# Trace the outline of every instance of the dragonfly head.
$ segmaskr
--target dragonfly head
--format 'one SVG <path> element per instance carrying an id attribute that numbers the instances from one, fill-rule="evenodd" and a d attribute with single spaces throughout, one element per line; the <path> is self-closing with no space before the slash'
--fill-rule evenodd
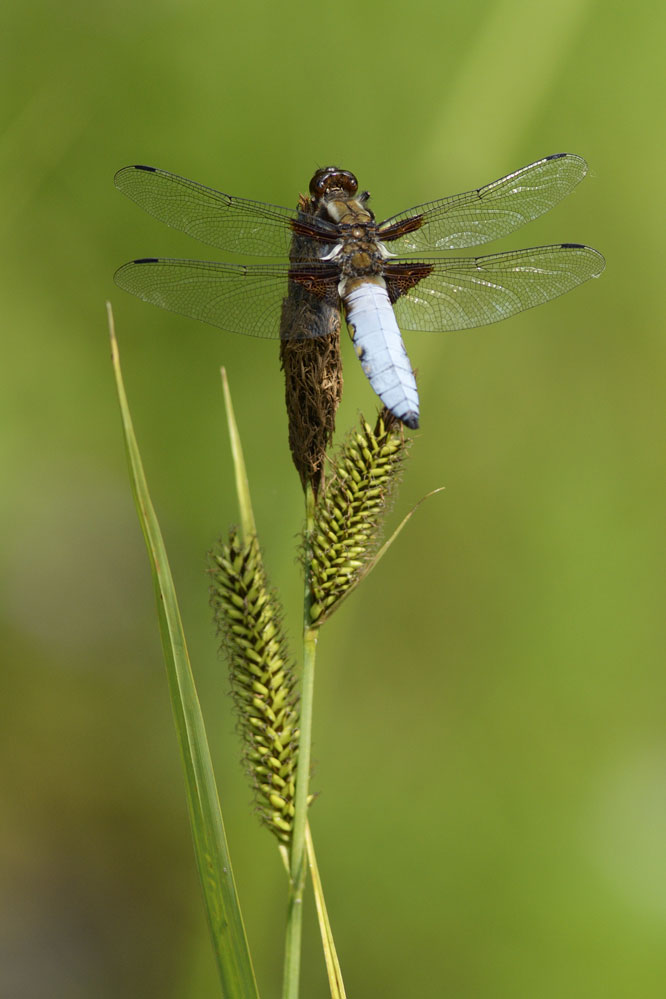
<path id="1" fill-rule="evenodd" d="M 309 188 L 313 204 L 330 194 L 337 195 L 342 194 L 347 197 L 353 197 L 358 189 L 358 183 L 356 178 L 352 173 L 334 166 L 318 169 L 310 182 Z"/>

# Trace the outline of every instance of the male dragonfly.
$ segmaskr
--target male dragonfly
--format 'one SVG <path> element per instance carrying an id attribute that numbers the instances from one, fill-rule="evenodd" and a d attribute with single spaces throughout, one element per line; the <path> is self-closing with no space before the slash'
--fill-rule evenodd
<path id="1" fill-rule="evenodd" d="M 419 401 L 413 372 L 399 330 L 452 331 L 490 324 L 557 297 L 604 271 L 604 257 L 592 248 L 576 243 L 564 243 L 474 257 L 439 258 L 412 256 L 471 247 L 501 238 L 552 208 L 582 180 L 588 169 L 583 157 L 561 152 L 537 161 L 481 188 L 414 207 L 378 223 L 368 207 L 369 191 L 359 192 L 355 175 L 333 166 L 317 170 L 296 210 L 231 196 L 154 167 L 126 166 L 115 175 L 116 187 L 159 220 L 222 250 L 261 256 L 289 255 L 289 263 L 254 265 L 158 258 L 137 259 L 124 265 L 114 274 L 117 285 L 146 301 L 232 332 L 270 338 L 319 335 L 315 324 L 308 330 L 284 323 L 283 303 L 295 290 L 307 296 L 312 316 L 319 310 L 343 310 L 358 356 L 371 385 L 386 407 L 409 428 L 419 427 Z"/>

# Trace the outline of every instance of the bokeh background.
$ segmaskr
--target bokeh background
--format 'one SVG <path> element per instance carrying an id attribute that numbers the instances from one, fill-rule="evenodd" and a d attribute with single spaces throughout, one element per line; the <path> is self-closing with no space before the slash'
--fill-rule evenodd
<path id="1" fill-rule="evenodd" d="M 316 700 L 313 826 L 333 925 L 350 996 L 479 999 L 657 999 L 666 981 L 666 755 L 664 653 L 664 482 L 663 169 L 663 3 L 513 0 L 433 3 L 161 2 L 10 2 L 2 11 L 1 245 L 3 541 L 1 547 L 2 721 L 0 996 L 7 999 L 216 996 L 218 991 L 196 877 L 146 558 L 130 495 L 109 358 L 104 301 L 113 301 L 126 381 L 151 488 L 169 550 L 219 778 L 230 845 L 262 997 L 279 996 L 286 885 L 273 841 L 255 822 L 242 772 L 225 678 L 209 618 L 204 552 L 237 517 L 217 369 L 227 366 L 246 453 L 264 554 L 298 648 L 301 584 L 296 560 L 302 497 L 290 462 L 277 345 L 230 335 L 149 307 L 114 288 L 112 271 L 125 260 L 146 255 L 214 257 L 216 253 L 157 223 L 114 190 L 113 173 L 126 163 L 151 163 L 232 193 L 291 206 L 317 166 L 333 162 L 356 172 L 380 218 L 422 201 L 478 186 L 546 154 L 564 150 L 584 154 L 592 173 L 567 201 L 498 248 L 562 241 L 590 242 L 608 257 L 604 277 L 547 306 L 483 331 L 439 336 L 409 333 L 406 345 L 419 374 L 423 421 L 390 523 L 439 484 L 447 490 L 421 508 L 388 556 L 321 634 Z M 376 402 L 347 341 L 340 433 Z M 327 989 L 311 901 L 306 920 L 303 997 L 325 997 Z"/>

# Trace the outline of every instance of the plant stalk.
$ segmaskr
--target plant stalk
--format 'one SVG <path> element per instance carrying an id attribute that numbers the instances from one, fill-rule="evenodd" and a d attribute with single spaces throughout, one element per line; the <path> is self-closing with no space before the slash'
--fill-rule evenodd
<path id="1" fill-rule="evenodd" d="M 295 810 L 290 853 L 290 888 L 287 919 L 284 974 L 282 999 L 298 999 L 299 989 L 302 929 L 303 897 L 307 874 L 306 837 L 311 750 L 315 662 L 318 629 L 311 627 L 310 610 L 311 597 L 310 574 L 311 553 L 310 549 L 314 520 L 315 494 L 309 482 L 305 489 L 306 512 L 305 523 L 305 586 L 304 609 L 303 659 L 300 705 L 300 730 L 294 806 Z"/>

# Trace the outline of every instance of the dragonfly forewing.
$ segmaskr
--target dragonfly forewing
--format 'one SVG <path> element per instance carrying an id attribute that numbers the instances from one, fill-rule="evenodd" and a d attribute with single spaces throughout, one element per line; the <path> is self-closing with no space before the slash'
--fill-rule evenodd
<path id="1" fill-rule="evenodd" d="M 215 247 L 234 252 L 263 256 L 283 255 L 287 253 L 292 239 L 292 227 L 297 215 L 296 211 L 279 206 L 232 196 L 158 168 L 143 166 L 128 166 L 117 172 L 114 179 L 115 186 L 147 212 L 166 224 Z"/>
<path id="2" fill-rule="evenodd" d="M 561 153 L 546 157 L 478 189 L 418 206 L 387 219 L 379 226 L 379 236 L 393 253 L 429 252 L 463 248 L 482 244 L 505 236 L 548 211 L 571 192 L 586 175 L 587 163 L 578 155 Z M 406 235 L 399 235 L 403 226 L 410 227 Z M 417 227 L 414 222 L 415 217 L 420 220 Z"/>

